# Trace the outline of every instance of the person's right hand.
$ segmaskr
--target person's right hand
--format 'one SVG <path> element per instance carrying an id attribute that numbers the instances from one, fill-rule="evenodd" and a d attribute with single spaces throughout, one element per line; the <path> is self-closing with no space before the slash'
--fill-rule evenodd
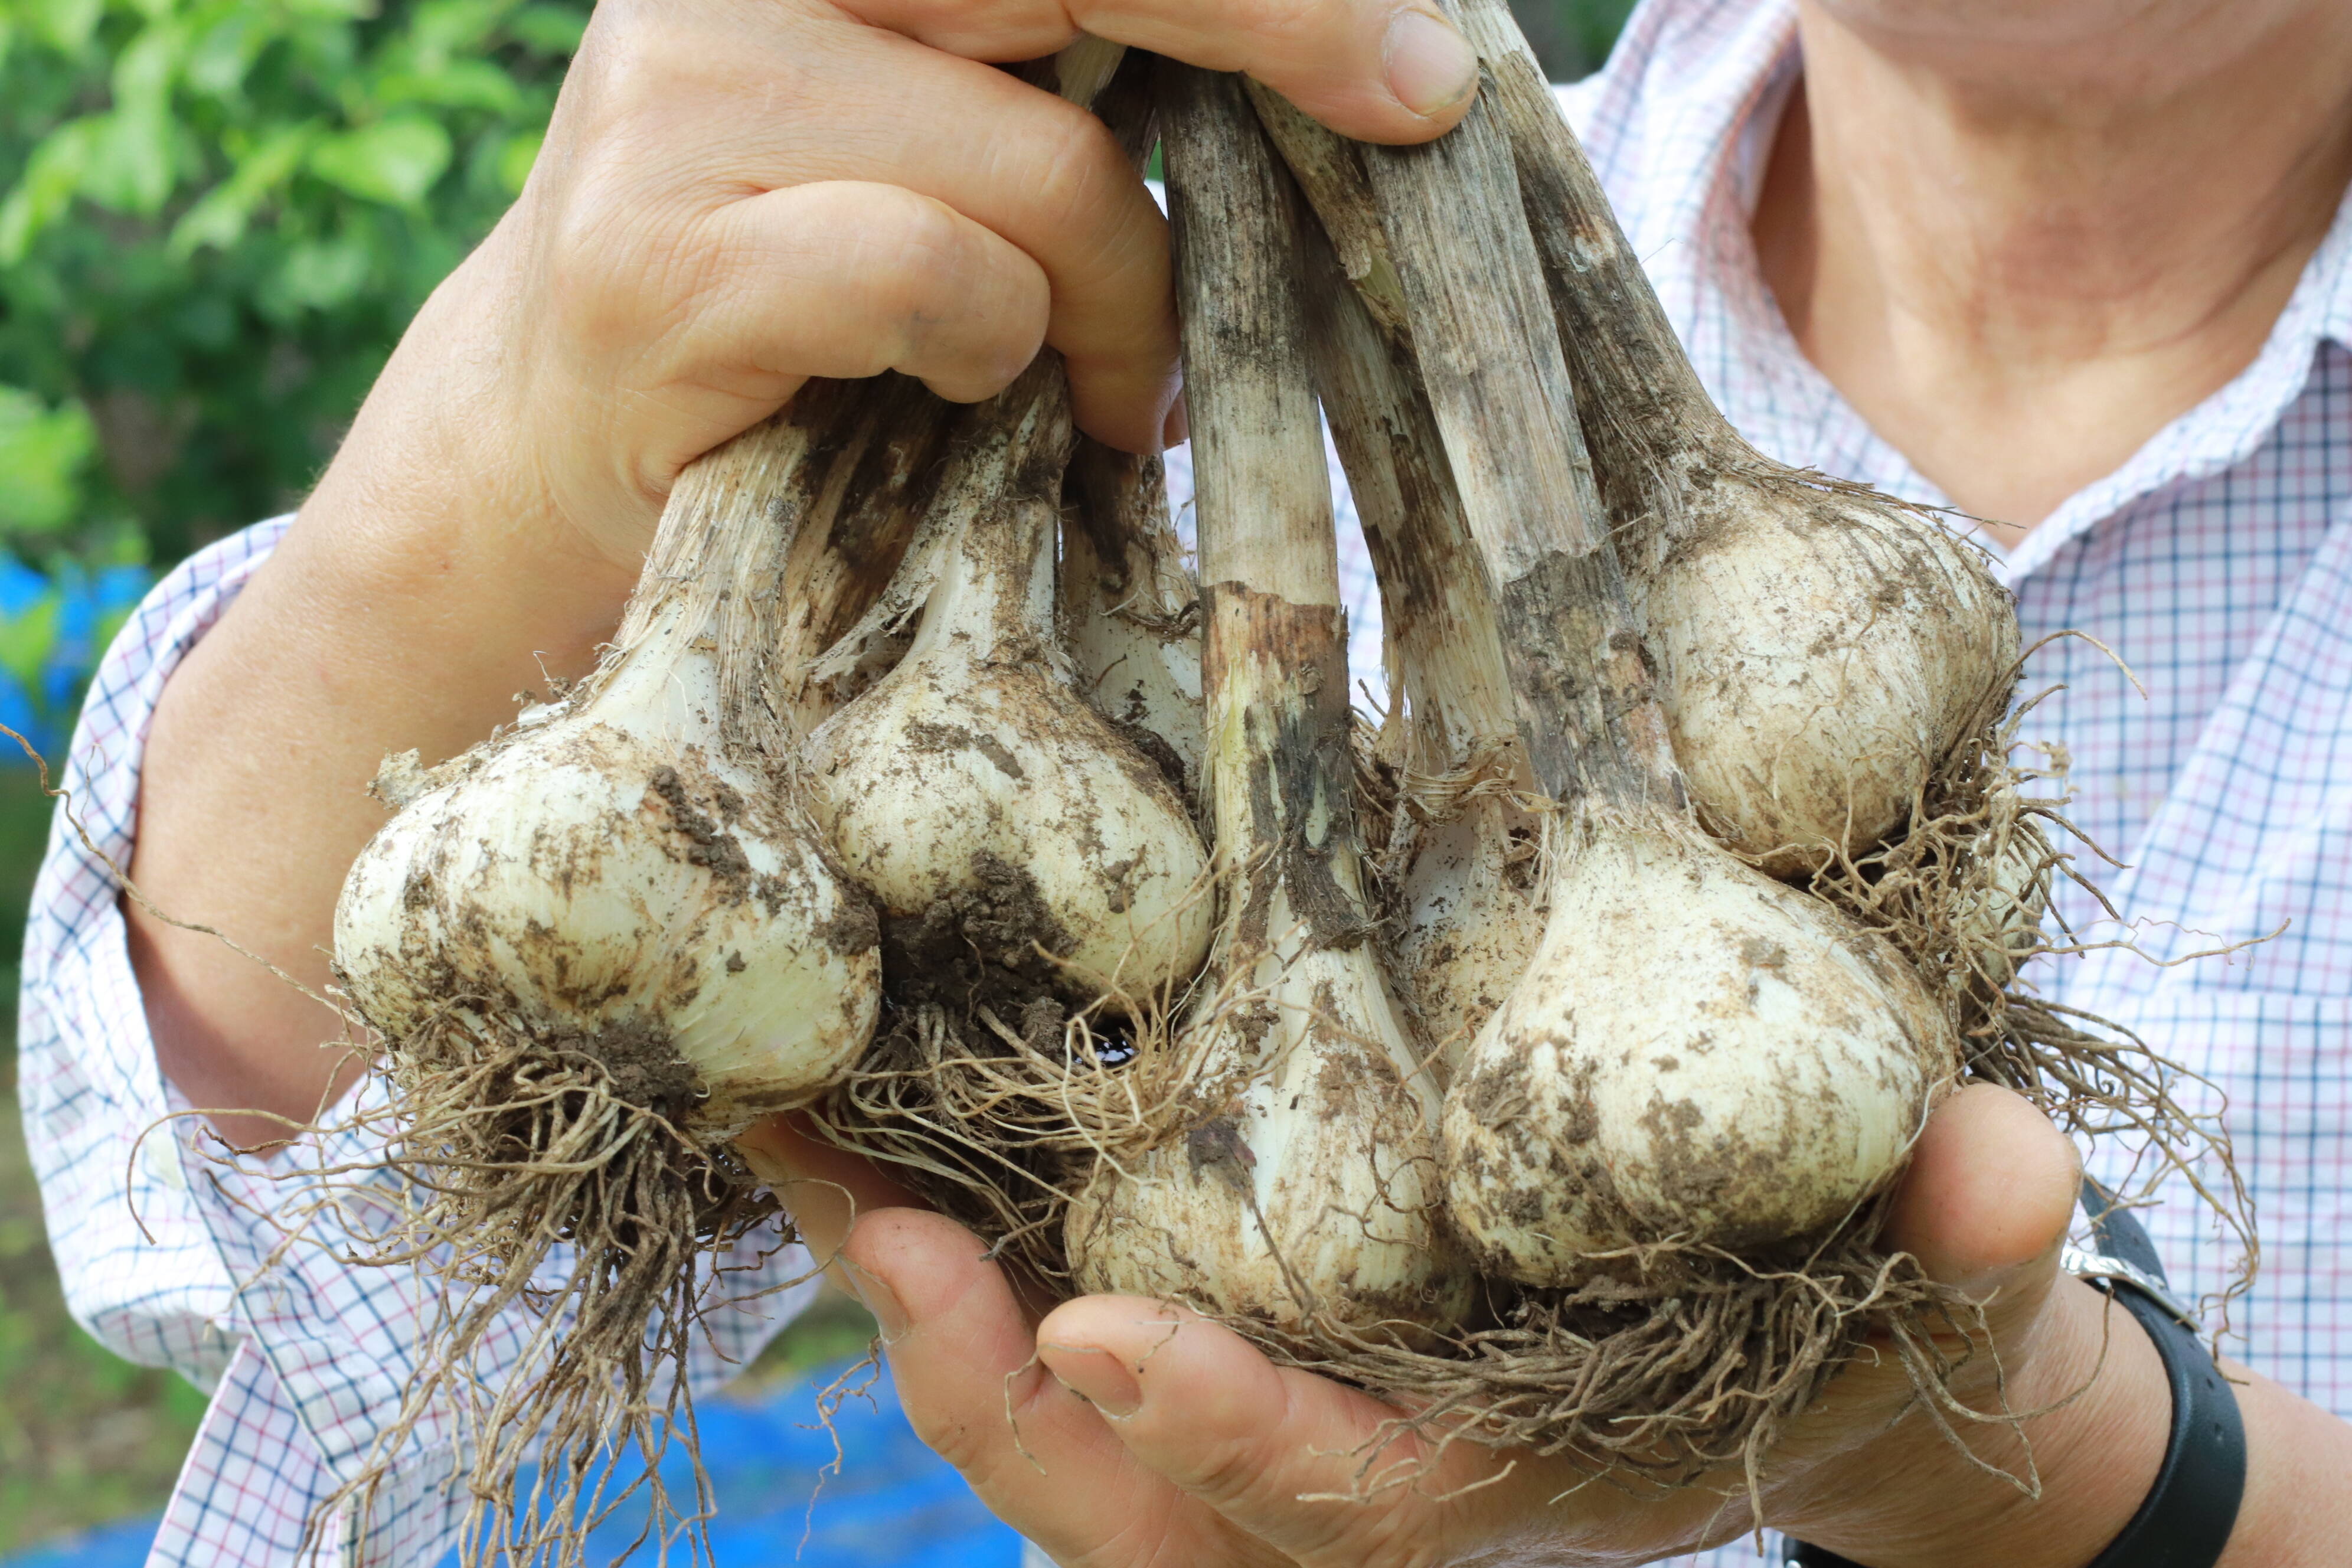
<path id="1" fill-rule="evenodd" d="M 491 334 L 516 351 L 507 417 L 560 514 L 617 559 L 635 560 L 662 495 L 686 462 L 772 411 L 809 376 L 857 377 L 897 369 L 958 402 L 993 395 L 1048 342 L 1067 363 L 1078 423 L 1111 444 L 1148 451 L 1160 447 L 1175 392 L 1176 343 L 1164 224 L 1138 175 L 1094 117 L 982 62 L 1033 58 L 1069 44 L 1082 29 L 1209 66 L 1248 70 L 1347 134 L 1392 142 L 1427 139 L 1459 119 L 1476 79 L 1472 52 L 1423 0 L 604 0 L 574 64 L 541 161 L 512 216 L 468 268 L 497 300 Z"/>
<path id="2" fill-rule="evenodd" d="M 1049 342 L 1067 360 L 1080 424 L 1117 446 L 1156 450 L 1175 397 L 1175 347 L 1165 226 L 1138 175 L 1094 118 L 984 62 L 1041 58 L 1087 32 L 1211 67 L 1250 71 L 1346 133 L 1393 142 L 1429 139 L 1460 118 L 1475 80 L 1473 55 L 1426 0 L 604 0 L 594 14 L 525 192 L 491 237 L 443 283 L 408 331 L 288 538 L 163 693 L 145 755 L 135 879 L 160 909 L 217 927 L 313 987 L 326 984 L 333 903 L 346 868 L 383 816 L 361 792 L 385 753 L 417 747 L 428 763 L 457 753 L 512 715 L 514 692 L 585 671 L 615 624 L 668 489 L 687 464 L 774 412 L 809 378 L 904 371 L 958 400 L 992 395 Z M 131 946 L 163 1067 L 193 1101 L 310 1119 L 343 1057 L 317 1048 L 332 1020 L 290 988 L 217 944 L 131 911 Z M 274 1135 L 278 1123 L 215 1118 L 243 1141 Z"/>

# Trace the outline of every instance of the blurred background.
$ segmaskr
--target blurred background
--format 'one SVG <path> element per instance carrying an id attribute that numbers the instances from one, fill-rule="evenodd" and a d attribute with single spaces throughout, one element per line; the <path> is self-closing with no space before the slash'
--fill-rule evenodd
<path id="1" fill-rule="evenodd" d="M 520 191 L 589 6 L 542 0 L 0 0 L 0 721 L 55 762 L 96 658 L 154 576 L 202 544 L 295 505 L 320 470 L 414 310 Z M 76 1327 L 62 1306 L 16 1110 L 13 1037 L 0 1051 L 0 1556 L 12 1565 L 142 1560 L 144 1523 L 163 1504 L 205 1399 L 173 1375 L 119 1362 Z M 746 1375 L 731 1419 L 770 1463 L 751 1489 L 782 1497 L 793 1529 L 744 1533 L 724 1561 L 791 1563 L 819 1452 L 803 1426 L 819 1374 L 862 1350 L 869 1329 L 854 1306 L 835 1301 L 809 1315 Z M 799 1561 L 906 1564 L 947 1542 L 946 1562 L 978 1564 L 968 1531 L 985 1528 L 895 1422 L 884 1388 L 877 1402 L 845 1406 L 854 1454 L 837 1491 L 897 1532 L 815 1538 Z M 12 995 L 26 900 L 50 813 L 29 761 L 0 736 L 0 947 Z M 1554 79 L 1573 80 L 1601 63 L 1633 0 L 1514 0 Z M 796 1466 L 800 1485 L 778 1487 L 774 1468 Z"/>

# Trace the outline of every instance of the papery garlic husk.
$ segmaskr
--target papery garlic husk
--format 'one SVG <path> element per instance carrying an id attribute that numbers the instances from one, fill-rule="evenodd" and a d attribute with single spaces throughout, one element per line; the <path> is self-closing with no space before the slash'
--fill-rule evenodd
<path id="1" fill-rule="evenodd" d="M 1970 736 L 1990 693 L 2012 679 L 2020 648 L 2013 610 L 1973 547 L 1883 501 L 1808 486 L 1759 461 L 1753 474 L 1713 468 L 1703 480 L 1691 476 L 1677 530 L 1626 549 L 1628 574 L 1649 647 L 1662 666 L 1659 688 L 1675 748 L 1705 824 L 1728 845 L 1780 876 L 1814 871 L 1836 854 L 1858 855 L 1900 831 L 1937 766 Z"/>
<path id="2" fill-rule="evenodd" d="M 1424 826 L 1410 847 L 1400 881 L 1404 910 L 1396 947 L 1430 1038 L 1440 1047 L 1453 1072 L 1486 1019 L 1507 998 L 1544 927 L 1538 855 L 1520 820 L 1526 815 L 1507 799 L 1473 799 L 1452 819 Z"/>
<path id="3" fill-rule="evenodd" d="M 604 1063 L 617 1093 L 720 1137 L 763 1113 L 804 1103 L 843 1070 L 870 1036 L 880 995 L 876 918 L 824 861 L 792 790 L 774 773 L 729 758 L 719 740 L 717 658 L 675 624 L 639 642 L 572 701 L 541 710 L 406 805 L 363 849 L 346 881 L 335 916 L 337 972 L 359 1011 L 395 1045 L 448 1008 Z"/>
<path id="4" fill-rule="evenodd" d="M 2042 832 L 2026 819 L 2013 786 L 2001 787 L 1990 815 L 1999 826 L 1978 850 L 1990 855 L 1990 865 L 1955 898 L 1949 918 L 1962 948 L 1963 962 L 1972 962 L 1993 986 L 2004 987 L 2013 982 L 2021 966 L 2049 946 L 2042 927 L 2050 910 L 2052 889 L 2060 858 Z"/>
<path id="5" fill-rule="evenodd" d="M 961 510 L 964 521 L 942 551 L 920 626 L 904 658 L 887 676 L 815 731 L 809 747 L 822 777 L 822 812 L 843 869 L 877 900 L 894 937 L 911 952 L 929 940 L 986 943 L 982 959 L 1009 970 L 1048 962 L 1057 991 L 1086 1003 L 1107 992 L 1144 999 L 1190 977 L 1205 955 L 1213 916 L 1202 887 L 1207 858 L 1182 800 L 1160 769 L 1075 692 L 1054 625 L 1054 534 L 1061 475 L 1070 439 L 1061 369 L 1049 354 L 1011 391 L 978 411 L 936 503 Z"/>
<path id="6" fill-rule="evenodd" d="M 1059 584 L 1062 620 L 1079 688 L 1097 708 L 1168 772 L 1189 797 L 1199 794 L 1204 750 L 1198 588 L 1168 517 L 1164 467 L 1160 458 L 1130 456 L 1081 437 L 1066 481 Z"/>
<path id="7" fill-rule="evenodd" d="M 1522 986 L 1486 1025 L 1449 1095 L 1443 1128 L 1452 1209 L 1486 1270 L 1533 1284 L 1570 1285 L 1629 1263 L 1628 1250 L 1656 1245 L 1748 1252 L 1822 1233 L 1851 1215 L 1899 1169 L 1933 1102 L 1958 1072 L 1958 1047 L 1943 1016 L 1895 949 L 1809 895 L 1762 876 L 1664 817 L 1629 822 L 1598 812 L 1565 830 L 1549 886 L 1550 921 Z"/>

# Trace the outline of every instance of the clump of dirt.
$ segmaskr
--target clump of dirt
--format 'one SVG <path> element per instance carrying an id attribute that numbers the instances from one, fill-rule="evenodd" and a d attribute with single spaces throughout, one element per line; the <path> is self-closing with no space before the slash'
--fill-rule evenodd
<path id="1" fill-rule="evenodd" d="M 883 917 L 881 936 L 886 996 L 901 1012 L 936 1006 L 962 1020 L 984 1006 L 1004 1020 L 1025 1020 L 1032 1004 L 1053 997 L 1063 984 L 1056 958 L 1070 952 L 1076 943 L 1042 897 L 1034 876 L 988 850 L 972 854 L 973 885 L 940 900 L 917 915 Z"/>
<path id="2" fill-rule="evenodd" d="M 604 1025 L 593 1035 L 557 1032 L 549 1034 L 543 1042 L 551 1055 L 577 1054 L 602 1065 L 607 1076 L 606 1091 L 620 1102 L 677 1122 L 706 1091 L 698 1069 L 680 1057 L 669 1035 L 643 1019 L 626 1019 Z"/>
<path id="3" fill-rule="evenodd" d="M 737 837 L 694 804 L 677 768 L 666 764 L 656 769 L 649 781 L 648 791 L 666 804 L 678 833 L 688 841 L 684 855 L 688 863 L 706 868 L 738 892 L 753 879 L 753 870 Z M 731 804 L 740 812 L 740 801 L 730 801 L 723 784 L 716 806 L 724 813 Z"/>

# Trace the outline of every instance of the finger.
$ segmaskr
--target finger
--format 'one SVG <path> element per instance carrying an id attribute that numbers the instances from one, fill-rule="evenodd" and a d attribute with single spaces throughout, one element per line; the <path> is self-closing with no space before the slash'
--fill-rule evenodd
<path id="1" fill-rule="evenodd" d="M 1986 1308 L 1982 1324 L 1919 1322 L 1961 1362 L 1948 1388 L 1955 1398 L 1990 1406 L 2009 1397 L 1998 1384 L 2004 1362 L 1981 1352 L 1997 1343 L 2006 1357 L 2022 1351 L 2017 1333 L 2049 1299 L 2080 1182 L 2074 1146 L 2032 1102 L 2006 1089 L 1979 1083 L 1958 1089 L 1938 1104 L 1923 1131 L 1897 1190 L 1881 1247 L 1915 1256 L 1927 1274 Z M 1839 1376 L 1823 1408 L 1796 1427 L 1777 1456 L 1791 1476 L 1877 1439 L 1886 1422 L 1917 1396 L 1913 1372 L 1895 1340 L 1882 1332 Z"/>
<path id="2" fill-rule="evenodd" d="M 1423 142 L 1453 126 L 1465 110 L 1477 85 L 1475 52 L 1430 0 L 847 0 L 848 8 L 865 19 L 940 49 L 977 59 L 1007 60 L 1034 58 L 1065 46 L 1082 31 L 1215 69 L 1247 71 L 1345 135 L 1375 142 L 1402 143 Z"/>
<path id="3" fill-rule="evenodd" d="M 1044 338 L 1064 356 L 1071 383 L 1074 416 L 1083 429 L 1127 450 L 1157 451 L 1176 384 L 1178 345 L 1166 220 L 1115 139 L 1095 116 L 998 70 L 944 56 L 888 35 L 869 33 L 845 45 L 850 68 L 828 76 L 767 139 L 778 178 L 886 180 L 950 205 L 1034 258 L 1049 286 Z M 894 101 L 887 106 L 869 101 L 874 82 L 892 83 Z"/>
<path id="4" fill-rule="evenodd" d="M 1000 1268 L 983 1260 L 979 1238 L 942 1216 L 893 1209 L 866 1215 L 854 1228 L 844 1257 L 880 1323 L 898 1393 L 919 1436 L 961 1472 L 988 1506 L 1060 1562 L 1111 1568 L 1153 1562 L 1251 1562 L 1238 1542 L 1212 1542 L 1199 1528 L 1216 1521 L 1126 1452 L 1099 1414 L 1039 1364 L 1031 1325 Z"/>
<path id="5" fill-rule="evenodd" d="M 1916 1256 L 1931 1277 L 1979 1297 L 2047 1269 L 2065 1237 L 2080 1189 L 2079 1159 L 2072 1142 L 2032 1103 L 2010 1089 L 1981 1083 L 1962 1089 L 1942 1101 L 1923 1131 L 1896 1197 L 1886 1233 L 1889 1245 Z"/>
<path id="6" fill-rule="evenodd" d="M 1045 337 L 1050 295 L 1043 269 L 1017 247 L 940 201 L 890 184 L 829 182 L 793 186 L 729 205 L 709 216 L 680 252 L 691 258 L 683 329 L 667 343 L 678 374 L 708 378 L 710 365 L 724 364 L 748 400 L 765 401 L 778 384 L 793 376 L 862 377 L 894 370 L 917 378 L 950 401 L 975 402 L 1003 390 L 1034 356 Z"/>
<path id="7" fill-rule="evenodd" d="M 1466 1441 L 1443 1449 L 1397 1426 L 1400 1412 L 1363 1393 L 1300 1370 L 1278 1367 L 1234 1331 L 1167 1303 L 1126 1297 L 1087 1297 L 1064 1304 L 1039 1325 L 1038 1354 L 1058 1379 L 1082 1393 L 1108 1416 L 1110 1429 L 1137 1458 L 1242 1530 L 1309 1564 L 1390 1561 L 1445 1561 L 1487 1544 L 1500 1522 L 1519 1518 L 1561 1488 L 1562 1472 L 1527 1455 L 1514 1462 Z M 1575 1522 L 1564 1510 L 1541 1510 L 1547 1538 L 1566 1542 Z"/>
<path id="8" fill-rule="evenodd" d="M 886 1209 L 923 1207 L 923 1203 L 869 1160 L 812 1137 L 801 1115 L 771 1115 L 737 1136 L 733 1146 L 755 1175 L 773 1191 L 814 1256 L 829 1264 L 837 1258 L 856 1216 Z"/>
<path id="9" fill-rule="evenodd" d="M 562 142 L 582 149 L 567 191 L 583 223 L 647 226 L 655 216 L 767 204 L 791 189 L 822 184 L 900 187 L 960 213 L 1034 260 L 1047 283 L 1044 335 L 1068 361 L 1075 417 L 1090 434 L 1130 450 L 1157 450 L 1175 385 L 1177 347 L 1165 220 L 1114 138 L 1095 116 L 1003 72 L 848 20 L 785 14 L 774 28 L 723 28 L 706 14 L 635 6 L 611 15 L 594 52 L 573 68 Z M 960 395 L 978 395 L 991 376 L 977 372 L 954 382 Z M 923 220 L 908 210 L 869 255 Z M 770 281 L 770 293 L 783 300 L 799 275 L 785 271 Z M 681 183 L 679 170 L 699 171 L 699 180 Z"/>

